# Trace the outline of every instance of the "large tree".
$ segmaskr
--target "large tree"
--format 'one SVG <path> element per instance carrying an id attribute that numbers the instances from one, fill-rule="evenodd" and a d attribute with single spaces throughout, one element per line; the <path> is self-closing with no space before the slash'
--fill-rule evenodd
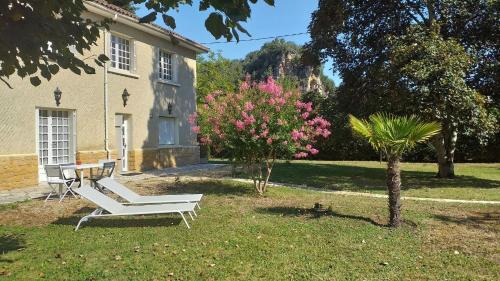
<path id="1" fill-rule="evenodd" d="M 196 83 L 197 99 L 198 104 L 202 104 L 205 100 L 205 97 L 215 92 L 220 91 L 225 93 L 230 92 L 234 92 L 238 89 L 241 82 L 244 77 L 241 60 L 232 60 L 225 58 L 219 53 L 210 52 L 208 55 L 201 55 L 197 57 L 197 79 Z"/>
<path id="2" fill-rule="evenodd" d="M 497 97 L 498 82 L 499 32 L 498 10 L 499 0 L 370 0 L 366 1 L 348 0 L 320 0 L 318 10 L 313 13 L 309 28 L 312 39 L 306 46 L 309 61 L 317 62 L 333 57 L 335 70 L 339 71 L 343 81 L 338 91 L 339 96 L 346 95 L 347 108 L 353 109 L 358 116 L 366 116 L 381 110 L 401 114 L 414 113 L 424 118 L 437 121 L 454 120 L 451 126 L 442 122 L 443 130 L 435 143 L 443 145 L 444 153 L 438 153 L 440 176 L 453 177 L 453 153 L 457 137 L 465 133 L 477 137 L 491 135 L 495 130 L 485 112 L 498 106 Z M 427 103 L 427 112 L 421 111 L 422 105 L 417 103 L 429 97 L 442 103 Z M 449 55 L 455 56 L 449 63 L 440 65 L 438 60 Z M 468 57 L 468 61 L 457 69 L 451 69 L 458 65 L 452 61 L 462 62 Z M 436 112 L 440 118 L 433 116 L 428 111 Z M 490 134 L 473 134 L 480 131 Z M 458 105 L 461 110 L 454 110 Z M 426 64 L 432 61 L 432 66 Z"/>
<path id="3" fill-rule="evenodd" d="M 89 19 L 84 19 L 80 16 L 86 9 L 83 0 L 47 0 L 43 1 L 33 0 L 6 0 L 0 2 L 0 80 L 10 87 L 7 79 L 12 75 L 17 75 L 23 78 L 28 77 L 35 87 L 41 83 L 40 76 L 48 80 L 62 68 L 67 69 L 79 74 L 83 71 L 90 74 L 95 72 L 94 68 L 83 55 L 88 50 L 96 43 L 99 36 L 99 29 L 108 27 L 109 21 L 96 22 Z M 259 0 L 202 0 L 196 2 L 199 11 L 210 11 L 205 23 L 206 29 L 217 39 L 224 37 L 229 41 L 233 39 L 239 40 L 239 33 L 249 34 L 242 25 L 251 15 L 251 4 L 255 4 Z M 154 22 L 159 14 L 167 26 L 175 30 L 176 24 L 173 15 L 180 6 L 186 5 L 193 6 L 194 0 L 120 0 L 118 4 L 129 7 L 131 4 L 144 5 L 150 12 L 139 20 L 143 23 Z M 106 59 L 105 55 L 93 59 L 97 65 L 101 65 Z M 262 0 L 267 4 L 274 5 L 274 0 Z M 94 0 L 100 2 L 105 0 Z M 76 52 L 72 51 L 73 46 Z"/>

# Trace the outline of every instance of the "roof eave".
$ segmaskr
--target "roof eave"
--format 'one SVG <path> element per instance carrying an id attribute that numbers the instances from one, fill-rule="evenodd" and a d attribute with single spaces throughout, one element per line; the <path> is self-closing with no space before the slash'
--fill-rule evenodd
<path id="1" fill-rule="evenodd" d="M 172 42 L 172 37 L 179 41 L 179 45 L 194 51 L 197 53 L 207 53 L 210 49 L 200 44 L 195 42 L 179 36 L 174 33 L 170 34 L 166 34 L 161 28 L 151 24 L 145 24 L 139 23 L 137 19 L 112 11 L 101 5 L 95 2 L 85 1 L 84 4 L 88 11 L 104 17 L 106 18 L 110 18 L 117 22 L 121 23 L 150 34 L 167 40 Z"/>

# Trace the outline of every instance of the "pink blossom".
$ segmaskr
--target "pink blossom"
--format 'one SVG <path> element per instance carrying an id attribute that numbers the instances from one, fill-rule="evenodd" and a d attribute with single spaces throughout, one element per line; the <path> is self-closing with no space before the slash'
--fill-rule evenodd
<path id="1" fill-rule="evenodd" d="M 256 120 L 253 115 L 251 115 L 246 118 L 244 120 L 245 125 L 250 125 L 256 122 Z"/>
<path id="2" fill-rule="evenodd" d="M 204 109 L 208 110 L 209 108 L 208 104 L 205 104 L 203 105 Z"/>
<path id="3" fill-rule="evenodd" d="M 306 147 L 306 148 L 309 152 L 312 148 L 312 145 L 311 144 L 307 144 Z"/>
<path id="4" fill-rule="evenodd" d="M 197 134 L 200 133 L 200 127 L 199 126 L 195 126 L 191 128 L 191 130 L 192 132 Z"/>
<path id="5" fill-rule="evenodd" d="M 241 83 L 240 87 L 240 91 L 244 91 L 249 89 L 250 87 L 249 83 L 246 81 L 245 81 Z"/>
<path id="6" fill-rule="evenodd" d="M 192 125 L 194 125 L 196 122 L 198 116 L 196 112 L 192 113 L 192 114 L 188 116 L 188 123 Z"/>
<path id="7" fill-rule="evenodd" d="M 319 153 L 319 150 L 318 150 L 314 148 L 312 148 L 311 150 L 310 148 L 310 153 L 313 155 L 315 155 Z"/>
<path id="8" fill-rule="evenodd" d="M 282 144 L 284 145 L 288 145 L 288 141 L 283 141 Z"/>
<path id="9" fill-rule="evenodd" d="M 305 108 L 307 112 L 311 112 L 312 110 L 312 102 L 309 102 L 305 104 L 304 107 Z"/>
<path id="10" fill-rule="evenodd" d="M 242 121 L 238 120 L 235 122 L 235 125 L 239 131 L 243 130 L 245 127 L 245 125 Z"/>
<path id="11" fill-rule="evenodd" d="M 275 108 L 276 112 L 280 112 L 281 111 L 281 107 L 280 106 L 276 106 Z"/>
<path id="12" fill-rule="evenodd" d="M 205 101 L 208 103 L 214 101 L 215 99 L 213 95 L 211 94 L 210 94 L 205 97 Z"/>
<path id="13" fill-rule="evenodd" d="M 262 137 L 267 137 L 268 133 L 269 135 L 269 130 L 267 129 L 263 131 L 260 135 Z"/>
<path id="14" fill-rule="evenodd" d="M 305 152 L 300 152 L 295 154 L 295 158 L 299 159 L 304 158 L 305 158 L 309 155 Z"/>
<path id="15" fill-rule="evenodd" d="M 270 98 L 268 101 L 268 104 L 272 106 L 275 105 L 276 102 L 274 98 Z"/>
<path id="16" fill-rule="evenodd" d="M 272 144 L 273 140 L 272 138 L 268 138 L 267 140 L 267 144 L 270 144 L 268 145 Z"/>
<path id="17" fill-rule="evenodd" d="M 246 111 L 250 111 L 254 109 L 254 104 L 253 106 L 252 102 L 246 102 L 244 106 L 244 108 Z"/>
<path id="18" fill-rule="evenodd" d="M 268 123 L 269 123 L 270 119 L 271 118 L 267 115 L 263 115 L 263 117 L 262 117 L 265 122 Z"/>
<path id="19" fill-rule="evenodd" d="M 309 112 L 305 112 L 301 114 L 301 116 L 303 119 L 307 119 L 309 116 Z"/>

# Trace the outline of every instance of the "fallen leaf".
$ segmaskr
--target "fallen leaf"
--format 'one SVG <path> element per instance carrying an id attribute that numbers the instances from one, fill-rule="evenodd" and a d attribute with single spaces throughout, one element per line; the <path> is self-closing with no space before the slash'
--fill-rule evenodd
<path id="1" fill-rule="evenodd" d="M 122 259 L 121 256 L 117 255 L 113 258 L 116 260 L 117 260 L 117 261 Z"/>

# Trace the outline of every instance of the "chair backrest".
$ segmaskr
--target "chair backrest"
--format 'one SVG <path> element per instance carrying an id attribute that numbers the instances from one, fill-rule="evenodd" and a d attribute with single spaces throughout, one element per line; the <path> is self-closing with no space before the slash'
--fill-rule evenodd
<path id="1" fill-rule="evenodd" d="M 111 177 L 115 167 L 116 162 L 112 160 L 102 161 L 104 160 L 99 160 L 99 165 L 100 163 L 101 167 L 99 167 L 97 174 L 101 177 Z"/>
<path id="2" fill-rule="evenodd" d="M 129 202 L 133 202 L 140 198 L 141 196 L 124 186 L 118 182 L 108 177 L 106 177 L 98 181 L 98 184 L 113 192 L 114 193 L 123 198 Z"/>
<path id="3" fill-rule="evenodd" d="M 88 200 L 92 202 L 108 212 L 115 214 L 119 212 L 124 209 L 124 206 L 115 200 L 111 198 L 96 190 L 89 186 L 85 186 L 73 190 Z"/>
<path id="4" fill-rule="evenodd" d="M 65 179 L 76 179 L 77 177 L 77 175 L 75 169 L 74 170 L 75 163 L 69 163 L 67 164 L 60 164 L 60 168 L 62 173 L 62 175 L 64 178 Z"/>
<path id="5" fill-rule="evenodd" d="M 60 166 L 59 164 L 46 164 L 48 165 L 44 165 L 45 173 L 46 171 L 47 181 L 49 182 L 53 179 L 63 179 L 63 177 Z"/>

